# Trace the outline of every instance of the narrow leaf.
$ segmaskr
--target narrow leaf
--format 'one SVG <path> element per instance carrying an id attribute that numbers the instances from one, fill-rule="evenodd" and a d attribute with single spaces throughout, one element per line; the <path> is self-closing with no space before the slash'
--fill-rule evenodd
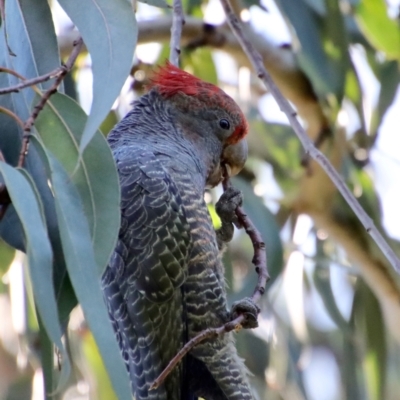
<path id="1" fill-rule="evenodd" d="M 60 61 L 56 36 L 50 7 L 47 0 L 15 0 L 6 2 L 7 33 L 10 46 L 17 57 L 8 57 L 8 67 L 16 71 L 26 78 L 33 78 L 49 72 L 60 66 Z M 26 99 L 26 103 L 28 108 L 34 94 L 33 89 L 24 89 L 23 94 Z M 38 84 L 39 88 L 46 89 L 50 87 L 52 82 L 48 81 Z M 16 77 L 9 78 L 16 83 L 20 82 Z"/>
<path id="2" fill-rule="evenodd" d="M 94 336 L 116 393 L 120 400 L 131 400 L 131 394 L 128 383 L 128 377 L 108 316 L 100 287 L 100 283 L 93 249 L 88 221 L 85 215 L 78 191 L 63 167 L 50 153 L 45 151 L 37 139 L 32 137 L 32 143 L 38 151 L 46 166 L 56 201 L 56 209 L 59 222 L 60 231 L 68 272 L 77 297 L 81 305 L 87 322 Z"/>
<path id="3" fill-rule="evenodd" d="M 355 9 L 356 13 L 356 20 L 361 30 L 373 46 L 378 50 L 383 51 L 388 59 L 393 59 L 400 60 L 400 28 L 397 20 L 389 18 L 388 13 L 388 6 L 384 0 L 362 0 Z"/>
<path id="4" fill-rule="evenodd" d="M 313 277 L 314 283 L 317 290 L 322 300 L 329 315 L 338 327 L 343 333 L 348 334 L 349 330 L 348 323 L 342 315 L 337 305 L 332 289 L 330 281 L 330 268 L 324 267 L 318 264 L 318 261 L 314 268 Z"/>
<path id="5" fill-rule="evenodd" d="M 89 118 L 85 127 L 79 151 L 82 153 L 111 108 L 129 74 L 132 63 L 137 37 L 137 27 L 135 17 L 130 3 L 125 0 L 81 0 L 77 1 L 65 0 L 59 0 L 60 4 L 78 28 L 91 55 L 93 76 L 93 101 Z"/>
<path id="6" fill-rule="evenodd" d="M 365 285 L 364 294 L 364 309 L 365 327 L 367 347 L 367 351 L 364 362 L 368 390 L 370 399 L 379 400 L 385 398 L 386 368 L 386 360 L 387 356 L 386 349 L 386 338 L 383 318 L 379 303 L 374 295 L 369 288 Z"/>
<path id="7" fill-rule="evenodd" d="M 60 327 L 56 301 L 53 284 L 53 275 L 52 266 L 53 256 L 52 251 L 47 233 L 41 204 L 33 182 L 25 171 L 15 169 L 5 163 L 0 161 L 0 172 L 1 172 L 14 207 L 22 224 L 26 242 L 26 250 L 28 257 L 30 275 L 34 294 L 35 302 L 43 324 L 49 336 L 62 353 L 65 361 L 60 381 L 60 385 L 65 384 L 70 372 L 70 365 L 68 356 L 61 341 L 62 332 Z"/>
<path id="8" fill-rule="evenodd" d="M 304 1 L 278 0 L 277 3 L 283 12 L 288 18 L 293 26 L 301 46 L 298 56 L 300 65 L 311 81 L 317 93 L 321 96 L 325 96 L 329 94 L 334 94 L 340 102 L 344 89 L 345 76 L 349 62 L 346 33 L 344 26 L 343 17 L 336 0 L 325 1 L 325 15 L 319 15 Z"/>
<path id="9" fill-rule="evenodd" d="M 119 181 L 111 152 L 104 137 L 98 129 L 83 155 L 79 157 L 79 145 L 87 118 L 81 107 L 73 100 L 63 94 L 54 94 L 34 124 L 43 143 L 62 165 L 77 188 L 83 204 L 85 214 L 88 218 L 96 260 L 100 276 L 104 270 L 115 246 L 119 230 L 120 220 L 120 198 Z"/>

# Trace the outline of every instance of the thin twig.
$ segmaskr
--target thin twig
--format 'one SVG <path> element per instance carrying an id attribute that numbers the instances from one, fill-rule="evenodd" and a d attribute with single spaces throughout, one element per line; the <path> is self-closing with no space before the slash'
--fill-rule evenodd
<path id="1" fill-rule="evenodd" d="M 203 331 L 199 334 L 186 343 L 184 347 L 177 353 L 167 366 L 151 385 L 150 390 L 157 389 L 181 360 L 188 353 L 196 346 L 203 341 L 232 331 L 241 329 L 241 324 L 244 320 L 244 315 L 239 315 L 236 319 L 229 322 L 217 328 L 209 328 Z"/>
<path id="2" fill-rule="evenodd" d="M 19 79 L 23 79 L 23 82 L 15 85 L 0 89 L 0 95 L 14 92 L 18 92 L 22 89 L 44 82 L 57 77 L 64 72 L 65 67 L 62 66 L 46 74 L 30 79 L 26 79 L 18 75 Z M 14 73 L 6 68 L 1 67 L 0 72 Z"/>
<path id="3" fill-rule="evenodd" d="M 267 260 L 266 256 L 265 245 L 259 232 L 255 226 L 245 213 L 242 207 L 237 207 L 236 212 L 239 222 L 243 227 L 250 238 L 252 242 L 254 250 L 254 255 L 252 261 L 255 266 L 256 271 L 258 275 L 258 281 L 256 287 L 252 296 L 252 300 L 257 303 L 265 291 L 265 286 L 269 279 L 269 275 L 267 269 Z M 149 390 L 157 389 L 166 378 L 187 353 L 204 340 L 216 337 L 232 331 L 239 331 L 242 327 L 245 317 L 243 314 L 219 327 L 206 329 L 188 341 L 185 345 L 173 358 L 162 372 L 152 384 Z M 223 182 L 223 187 L 225 192 L 231 185 L 229 179 L 225 178 Z"/>
<path id="4" fill-rule="evenodd" d="M 182 0 L 173 0 L 173 17 L 171 31 L 170 50 L 170 54 L 169 61 L 175 66 L 179 67 L 179 59 L 181 51 L 180 49 L 180 45 L 182 30 L 182 28 L 185 23 L 184 15 L 182 5 Z"/>
<path id="5" fill-rule="evenodd" d="M 353 195 L 340 175 L 321 151 L 315 147 L 296 117 L 296 113 L 290 104 L 282 95 L 264 66 L 262 58 L 251 42 L 246 38 L 243 32 L 242 25 L 234 13 L 228 0 L 220 0 L 225 11 L 228 23 L 237 38 L 258 76 L 264 83 L 270 91 L 281 109 L 286 115 L 293 129 L 300 140 L 307 153 L 322 167 L 358 218 L 378 246 L 391 264 L 395 271 L 400 274 L 400 260 L 376 227 L 373 221 L 364 210 Z"/>
<path id="6" fill-rule="evenodd" d="M 61 71 L 53 84 L 43 95 L 38 103 L 34 108 L 30 116 L 24 125 L 24 130 L 22 144 L 18 164 L 19 168 L 23 166 L 28 150 L 31 133 L 32 126 L 34 125 L 35 121 L 39 114 L 43 109 L 45 105 L 49 99 L 57 90 L 62 81 L 67 74 L 72 68 L 80 52 L 83 45 L 83 41 L 81 37 L 74 43 L 74 47 L 67 61 L 64 65 L 60 67 Z"/>
<path id="7" fill-rule="evenodd" d="M 266 284 L 270 279 L 267 268 L 267 256 L 265 244 L 260 233 L 251 220 L 244 211 L 242 207 L 238 207 L 236 210 L 236 214 L 240 223 L 249 237 L 252 243 L 254 251 L 252 262 L 255 266 L 256 272 L 258 275 L 258 281 L 256 287 L 252 296 L 252 300 L 257 303 L 265 291 Z M 223 182 L 224 192 L 232 185 L 227 177 Z"/>

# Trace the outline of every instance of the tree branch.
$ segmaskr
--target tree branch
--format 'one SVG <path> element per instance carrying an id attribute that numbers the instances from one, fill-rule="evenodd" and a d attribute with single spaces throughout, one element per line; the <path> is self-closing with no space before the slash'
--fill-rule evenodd
<path id="1" fill-rule="evenodd" d="M 73 49 L 67 62 L 63 66 L 59 67 L 60 71 L 57 76 L 55 81 L 51 87 L 44 93 L 38 103 L 34 108 L 30 116 L 24 125 L 23 136 L 22 144 L 18 163 L 18 167 L 22 167 L 24 163 L 28 150 L 31 133 L 32 126 L 34 125 L 35 121 L 39 114 L 43 109 L 45 105 L 49 99 L 57 90 L 62 81 L 67 74 L 72 68 L 80 52 L 83 45 L 83 41 L 81 37 L 75 41 Z"/>
<path id="2" fill-rule="evenodd" d="M 179 60 L 181 51 L 180 48 L 182 29 L 185 23 L 185 20 L 181 0 L 173 0 L 173 13 L 171 30 L 170 51 L 169 61 L 175 66 L 179 67 Z"/>
<path id="3" fill-rule="evenodd" d="M 262 58 L 260 54 L 249 40 L 244 34 L 241 23 L 236 16 L 233 11 L 228 0 L 220 0 L 225 11 L 229 25 L 236 36 L 243 49 L 251 62 L 258 76 L 268 88 L 278 104 L 280 108 L 286 115 L 293 129 L 297 135 L 306 151 L 323 169 L 330 178 L 359 219 L 366 230 L 371 236 L 398 274 L 400 274 L 400 260 L 388 244 L 371 219 L 360 205 L 336 170 L 322 152 L 315 147 L 296 117 L 297 114 L 289 103 L 283 96 L 264 66 Z"/>
<path id="4" fill-rule="evenodd" d="M 46 74 L 31 79 L 27 79 L 23 78 L 23 82 L 6 88 L 0 88 L 0 95 L 14 92 L 18 92 L 22 89 L 44 82 L 57 77 L 64 72 L 64 66 L 62 66 Z M 0 72 L 9 72 L 4 68 L 0 68 Z"/>

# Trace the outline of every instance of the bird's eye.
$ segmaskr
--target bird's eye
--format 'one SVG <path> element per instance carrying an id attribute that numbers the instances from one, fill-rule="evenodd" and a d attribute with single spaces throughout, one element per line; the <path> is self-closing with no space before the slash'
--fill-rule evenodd
<path id="1" fill-rule="evenodd" d="M 229 121 L 225 119 L 221 119 L 219 122 L 220 127 L 225 130 L 229 130 L 230 126 L 230 125 Z"/>

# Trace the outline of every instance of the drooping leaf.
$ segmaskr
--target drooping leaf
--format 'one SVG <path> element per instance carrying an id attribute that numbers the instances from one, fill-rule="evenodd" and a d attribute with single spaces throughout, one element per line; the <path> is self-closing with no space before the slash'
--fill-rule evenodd
<path id="1" fill-rule="evenodd" d="M 356 321 L 358 324 L 358 331 L 361 332 L 366 344 L 366 350 L 363 363 L 368 397 L 373 400 L 379 400 L 385 398 L 386 370 L 387 349 L 385 327 L 382 312 L 378 301 L 368 286 L 363 282 L 358 282 L 356 294 L 358 301 L 355 306 L 357 307 L 356 314 Z"/>
<path id="2" fill-rule="evenodd" d="M 87 331 L 84 335 L 83 339 L 82 348 L 83 352 L 93 374 L 96 378 L 97 387 L 95 388 L 96 394 L 96 400 L 118 400 L 116 397 L 112 387 L 106 370 L 105 370 L 103 361 L 100 356 L 98 348 L 91 332 Z"/>
<path id="3" fill-rule="evenodd" d="M 290 127 L 286 125 L 280 124 L 267 123 L 260 118 L 250 118 L 250 133 L 248 137 L 249 150 L 251 154 L 264 160 L 270 164 L 273 168 L 274 176 L 285 193 L 293 189 L 295 185 L 296 180 L 300 178 L 304 171 L 299 161 L 303 153 L 302 146 Z"/>
<path id="4" fill-rule="evenodd" d="M 360 382 L 361 368 L 357 346 L 355 344 L 355 333 L 353 330 L 350 334 L 343 334 L 343 362 L 340 363 L 342 378 L 345 394 L 344 398 L 348 399 L 361 400 L 366 398 L 363 387 Z"/>
<path id="5" fill-rule="evenodd" d="M 65 0 L 59 0 L 60 4 L 78 28 L 91 55 L 93 76 L 93 101 L 90 114 L 85 126 L 80 145 L 81 155 L 94 135 L 101 123 L 107 115 L 129 74 L 132 63 L 137 37 L 137 26 L 131 3 L 125 0 L 81 0 L 77 1 Z"/>
<path id="6" fill-rule="evenodd" d="M 51 247 L 45 225 L 43 208 L 40 203 L 40 199 L 33 182 L 25 170 L 17 170 L 3 162 L 0 162 L 0 172 L 1 172 L 14 207 L 18 215 L 23 227 L 26 244 L 26 252 L 28 256 L 29 269 L 36 306 L 48 335 L 62 353 L 65 361 L 62 376 L 60 380 L 61 385 L 65 384 L 70 372 L 70 365 L 68 356 L 61 341 L 62 333 L 59 322 L 56 299 L 53 284 L 53 273 L 52 268 L 53 256 Z"/>
<path id="7" fill-rule="evenodd" d="M 293 26 L 301 46 L 298 56 L 299 62 L 301 67 L 307 75 L 312 83 L 314 88 L 319 95 L 324 97 L 333 93 L 340 103 L 343 94 L 344 86 L 344 80 L 348 65 L 349 58 L 347 52 L 347 40 L 345 32 L 343 18 L 336 0 L 330 0 L 325 2 L 327 13 L 323 16 L 319 15 L 304 1 L 278 0 L 278 4 L 283 12 L 288 18 Z"/>
<path id="8" fill-rule="evenodd" d="M 331 287 L 330 280 L 330 269 L 319 265 L 317 263 L 314 269 L 313 278 L 314 283 L 317 290 L 324 304 L 325 308 L 329 315 L 338 327 L 343 333 L 347 333 L 349 330 L 348 325 L 346 321 L 342 315 L 338 307 Z"/>
<path id="9" fill-rule="evenodd" d="M 388 109 L 392 104 L 396 94 L 400 80 L 400 76 L 399 65 L 397 61 L 389 61 L 382 64 L 377 67 L 377 78 L 379 79 L 381 86 L 379 96 L 378 104 L 377 108 L 373 117 L 373 121 L 371 125 L 371 132 L 376 133 L 379 128 L 385 114 Z"/>
<path id="10" fill-rule="evenodd" d="M 6 15 L 9 20 L 7 26 L 10 43 L 18 57 L 12 57 L 8 54 L 4 39 L 4 24 L 0 32 L 0 65 L 13 69 L 28 78 L 51 71 L 60 65 L 57 42 L 49 6 L 47 0 L 24 0 L 7 2 L 6 7 Z M 53 250 L 54 259 L 57 266 L 55 270 L 55 282 L 57 291 L 58 276 L 63 274 L 63 258 L 60 246 L 59 235 L 53 197 L 48 186 L 42 163 L 37 155 L 36 150 L 32 148 L 25 160 L 24 167 L 31 175 L 40 194 L 45 213 L 48 232 Z M 0 148 L 8 164 L 17 165 L 21 146 L 22 128 L 11 118 L 0 113 L 0 125 L 2 129 L 1 133 Z M 25 250 L 22 226 L 14 209 L 11 204 L 0 224 L 0 235 L 10 244 L 17 249 Z M 30 88 L 13 93 L 0 96 L 0 105 L 14 112 L 24 121 L 28 118 L 34 93 Z M 7 87 L 20 81 L 10 74 L 0 72 L 0 87 Z M 47 89 L 52 82 L 43 83 L 42 88 Z"/>
<path id="11" fill-rule="evenodd" d="M 117 113 L 113 110 L 111 110 L 106 117 L 99 128 L 103 135 L 107 136 L 109 133 L 114 127 L 118 122 L 118 118 Z"/>
<path id="12" fill-rule="evenodd" d="M 7 32 L 9 44 L 16 57 L 8 57 L 8 67 L 14 70 L 26 78 L 33 78 L 49 72 L 60 66 L 60 61 L 56 36 L 50 8 L 48 1 L 44 0 L 17 0 L 9 2 L 5 2 L 5 10 L 7 26 Z M 29 107 L 34 93 L 32 89 L 28 88 L 23 90 L 27 106 Z M 46 89 L 50 87 L 53 82 L 48 81 L 37 84 L 39 88 Z M 19 82 L 18 78 L 13 77 L 9 79 L 15 83 Z M 63 91 L 62 84 L 59 90 Z"/>
<path id="13" fill-rule="evenodd" d="M 9 44 L 16 56 L 12 57 L 8 52 L 5 40 L 4 23 L 1 27 L 0 38 L 0 65 L 16 71 L 26 78 L 33 78 L 51 71 L 60 66 L 57 42 L 52 18 L 49 5 L 47 0 L 16 0 L 5 3 L 5 12 L 7 19 L 7 33 Z M 7 162 L 13 165 L 17 163 L 20 147 L 20 137 L 22 133 L 21 129 L 14 120 L 0 113 L 0 120 L 2 128 L 2 139 L 0 143 L 1 149 Z M 24 121 L 28 118 L 31 104 L 34 94 L 32 89 L 28 88 L 17 93 L 13 93 L 0 96 L 0 105 L 10 110 L 16 114 Z M 18 78 L 3 71 L 0 75 L 0 87 L 7 87 L 21 82 Z M 45 90 L 51 85 L 50 81 L 37 85 Z"/>
<path id="14" fill-rule="evenodd" d="M 44 380 L 45 400 L 52 400 L 54 397 L 53 393 L 56 389 L 55 380 L 54 361 L 54 357 L 53 344 L 48 336 L 39 316 L 38 320 L 39 324 L 40 355 L 41 361 L 41 367 L 43 371 Z"/>
<path id="15" fill-rule="evenodd" d="M 94 336 L 100 352 L 118 398 L 122 400 L 131 400 L 131 394 L 126 371 L 108 316 L 100 287 L 100 280 L 94 254 L 88 221 L 85 215 L 79 192 L 65 170 L 59 162 L 50 152 L 46 152 L 38 140 L 33 136 L 32 142 L 46 166 L 47 173 L 52 185 L 55 198 L 56 209 L 59 222 L 60 233 L 68 271 L 73 287 L 84 313 L 87 322 Z"/>
<path id="16" fill-rule="evenodd" d="M 373 46 L 378 50 L 382 51 L 388 59 L 396 60 L 400 61 L 400 27 L 397 20 L 391 19 L 388 15 L 387 3 L 383 0 L 361 0 L 355 8 L 356 21 L 364 34 Z"/>
<path id="17" fill-rule="evenodd" d="M 87 118 L 81 107 L 73 100 L 62 94 L 55 94 L 51 98 L 44 109 L 40 114 L 35 124 L 38 133 L 44 145 L 58 160 L 63 166 L 78 189 L 89 224 L 100 277 L 116 244 L 119 228 L 120 210 L 119 182 L 111 152 L 102 133 L 98 129 L 83 155 L 79 157 L 79 145 Z"/>
<path id="18" fill-rule="evenodd" d="M 3 293 L 5 288 L 4 289 L 4 284 L 2 279 L 4 275 L 7 271 L 15 255 L 15 250 L 0 238 L 0 293 Z"/>

